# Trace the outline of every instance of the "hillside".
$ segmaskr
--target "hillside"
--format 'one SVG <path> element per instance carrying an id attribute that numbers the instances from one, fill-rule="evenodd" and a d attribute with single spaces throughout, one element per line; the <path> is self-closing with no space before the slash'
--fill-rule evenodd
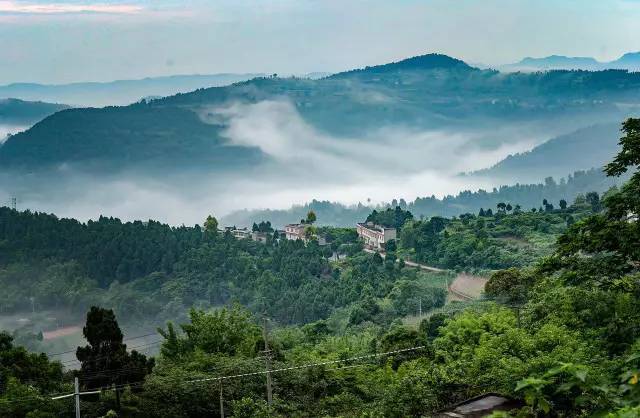
<path id="1" fill-rule="evenodd" d="M 558 177 L 570 172 L 601 167 L 615 155 L 618 145 L 618 140 L 620 133 L 618 124 L 613 123 L 592 126 L 580 129 L 571 133 L 553 138 L 527 152 L 511 155 L 488 169 L 481 170 L 470 174 L 472 176 L 478 176 L 524 183 L 540 180 L 547 176 Z"/>
<path id="2" fill-rule="evenodd" d="M 236 104 L 251 104 L 269 100 L 286 100 L 293 104 L 303 120 L 321 132 L 364 139 L 373 132 L 400 126 L 410 130 L 437 129 L 471 130 L 497 123 L 519 123 L 542 124 L 546 127 L 567 126 L 579 127 L 599 122 L 620 121 L 640 104 L 640 75 L 619 71 L 589 72 L 557 72 L 541 74 L 503 74 L 488 70 L 478 70 L 452 58 L 434 54 L 344 73 L 318 80 L 290 78 L 259 78 L 225 87 L 214 87 L 119 108 L 81 109 L 54 115 L 28 131 L 14 136 L 0 150 L 0 163 L 6 167 L 32 169 L 70 162 L 83 165 L 99 161 L 101 166 L 127 167 L 143 161 L 149 166 L 164 166 L 163 154 L 152 150 L 170 150 L 178 161 L 186 160 L 197 154 L 196 167 L 207 161 L 219 162 L 221 157 L 231 165 L 246 160 L 248 151 L 235 148 L 231 151 L 223 150 L 230 143 L 223 133 L 230 121 L 223 111 Z M 213 145 L 202 143 L 204 131 Z"/>
<path id="3" fill-rule="evenodd" d="M 213 171 L 232 166 L 242 166 L 260 160 L 261 153 L 253 148 L 226 146 L 219 137 L 220 127 L 201 122 L 194 112 L 182 108 L 152 107 L 140 103 L 127 107 L 111 107 L 100 109 L 71 109 L 63 111 L 38 123 L 26 132 L 15 134 L 0 149 L 0 163 L 19 168 L 44 168 L 72 161 L 75 166 L 99 171 L 124 168 L 157 169 L 170 162 L 177 167 L 206 166 Z"/>
<path id="4" fill-rule="evenodd" d="M 66 105 L 41 102 L 42 101 L 32 102 L 11 98 L 6 99 L 0 99 L 0 124 L 13 125 L 31 125 L 58 111 L 69 108 Z"/>

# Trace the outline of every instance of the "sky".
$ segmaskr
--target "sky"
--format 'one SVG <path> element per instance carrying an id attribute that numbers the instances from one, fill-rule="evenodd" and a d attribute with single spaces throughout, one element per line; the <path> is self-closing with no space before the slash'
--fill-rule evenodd
<path id="1" fill-rule="evenodd" d="M 179 0 L 55 1 L 37 0 L 0 0 L 0 85 L 15 82 L 63 83 L 83 81 L 105 81 L 177 74 L 207 74 L 227 72 L 257 72 L 287 74 L 300 74 L 312 72 L 332 72 L 387 62 L 430 52 L 440 52 L 474 63 L 499 64 L 517 61 L 526 56 L 544 56 L 554 54 L 595 57 L 600 60 L 613 60 L 626 52 L 640 50 L 640 0 Z"/>

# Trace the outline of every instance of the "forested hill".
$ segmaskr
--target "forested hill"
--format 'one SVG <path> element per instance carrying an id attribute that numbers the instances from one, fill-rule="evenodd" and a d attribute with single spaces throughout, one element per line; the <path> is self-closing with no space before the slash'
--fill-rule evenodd
<path id="1" fill-rule="evenodd" d="M 413 129 L 469 129 L 495 123 L 518 122 L 543 123 L 547 126 L 579 127 L 594 123 L 623 120 L 640 102 L 640 74 L 623 71 L 584 72 L 580 71 L 561 71 L 527 74 L 502 74 L 495 71 L 472 68 L 458 60 L 440 55 L 432 54 L 397 62 L 339 74 L 318 80 L 291 78 L 258 78 L 229 86 L 208 88 L 119 108 L 83 109 L 53 115 L 29 131 L 13 136 L 0 150 L 0 164 L 5 167 L 34 169 L 70 162 L 79 165 L 98 162 L 98 166 L 132 167 L 143 161 L 149 166 L 166 166 L 165 153 L 171 152 L 180 168 L 197 153 L 190 166 L 215 167 L 224 160 L 228 167 L 253 159 L 253 151 L 228 146 L 230 141 L 222 133 L 230 121 L 219 110 L 237 103 L 254 103 L 265 100 L 289 100 L 305 121 L 321 131 L 364 138 L 371 132 L 391 126 L 401 126 Z M 203 133 L 209 141 L 203 141 Z"/>
<path id="2" fill-rule="evenodd" d="M 82 398 L 83 416 L 164 417 L 232 416 L 237 417 L 409 417 L 438 416 L 444 411 L 459 411 L 460 402 L 505 396 L 509 416 L 630 418 L 640 416 L 640 234 L 640 119 L 625 121 L 620 153 L 604 168 L 612 178 L 630 172 L 630 180 L 601 199 L 594 192 L 573 202 L 543 202 L 543 210 L 527 210 L 502 202 L 494 209 L 450 219 L 436 217 L 419 221 L 400 208 L 370 215 L 374 222 L 403 223 L 398 239 L 385 243 L 386 257 L 364 252 L 353 231 L 324 229 L 332 238 L 329 246 L 270 238 L 263 244 L 218 234 L 216 220 L 209 216 L 203 226 L 176 231 L 166 226 L 104 219 L 90 226 L 39 214 L 0 209 L 0 254 L 10 257 L 0 262 L 0 305 L 4 313 L 27 307 L 32 312 L 57 303 L 79 309 L 91 306 L 83 330 L 89 344 L 74 351 L 82 368 L 65 374 L 60 364 L 16 346 L 15 335 L 0 331 L 0 415 L 17 418 L 71 416 L 72 403 L 54 397 L 74 393 L 71 379 L 77 376 L 83 389 L 97 392 L 94 398 Z M 108 248 L 91 247 L 98 259 L 118 245 L 121 256 L 157 261 L 154 239 L 183 242 L 195 238 L 170 272 L 160 271 L 127 282 L 98 286 L 87 274 L 84 262 L 65 259 L 90 230 L 99 243 L 106 238 Z M 492 273 L 479 299 L 447 302 L 446 291 L 452 275 L 447 272 L 426 272 L 404 263 L 403 256 L 465 270 L 471 267 L 507 268 Z M 126 346 L 116 319 L 160 312 L 163 318 L 179 318 L 159 330 L 161 347 L 155 363 L 136 350 L 142 345 Z M 474 283 L 479 279 L 462 275 L 455 279 Z M 178 316 L 185 306 L 192 306 L 187 318 Z M 335 249 L 345 257 L 330 257 Z M 265 371 L 265 348 L 270 359 Z"/>
<path id="3" fill-rule="evenodd" d="M 65 105 L 41 102 L 30 102 L 11 98 L 9 99 L 0 99 L 0 124 L 30 125 L 58 111 L 69 108 Z"/>
<path id="4" fill-rule="evenodd" d="M 622 180 L 605 176 L 601 169 L 593 169 L 585 171 L 578 171 L 571 175 L 558 180 L 548 177 L 544 183 L 507 185 L 491 190 L 463 191 L 454 196 L 450 195 L 443 198 L 429 197 L 418 197 L 413 201 L 407 202 L 399 197 L 393 201 L 373 207 L 361 204 L 351 206 L 333 202 L 315 200 L 309 203 L 282 210 L 244 210 L 236 211 L 222 218 L 222 222 L 226 225 L 249 226 L 256 222 L 267 219 L 279 227 L 303 218 L 309 210 L 313 210 L 317 215 L 320 223 L 333 226 L 352 226 L 366 218 L 373 208 L 394 207 L 398 204 L 401 208 L 409 210 L 417 217 L 423 216 L 427 217 L 438 216 L 451 217 L 466 213 L 477 213 L 480 208 L 493 208 L 500 202 L 517 204 L 524 208 L 538 208 L 544 199 L 555 202 L 561 199 L 572 200 L 578 195 L 593 191 L 603 193 L 616 184 L 621 184 Z"/>
<path id="5" fill-rule="evenodd" d="M 611 123 L 586 127 L 571 133 L 553 138 L 537 146 L 530 151 L 508 156 L 492 167 L 472 173 L 470 175 L 521 183 L 535 181 L 549 176 L 558 177 L 573 171 L 601 167 L 615 155 L 618 146 L 619 130 L 619 123 Z"/>

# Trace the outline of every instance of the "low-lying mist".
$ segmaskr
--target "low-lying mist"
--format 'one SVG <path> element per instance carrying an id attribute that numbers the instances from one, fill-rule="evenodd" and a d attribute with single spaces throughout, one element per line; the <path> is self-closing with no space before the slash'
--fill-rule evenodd
<path id="1" fill-rule="evenodd" d="M 73 161 L 47 173 L 0 174 L 0 205 L 16 196 L 19 208 L 56 213 L 61 216 L 87 220 L 103 214 L 127 220 L 140 219 L 155 219 L 176 225 L 200 223 L 210 212 L 220 217 L 235 210 L 247 208 L 285 208 L 315 199 L 337 201 L 348 204 L 388 201 L 394 198 L 414 199 L 419 196 L 441 196 L 467 189 L 487 188 L 496 185 L 492 179 L 461 177 L 457 174 L 491 166 L 508 155 L 530 149 L 558 132 L 546 132 L 539 126 L 529 129 L 511 125 L 474 129 L 418 130 L 407 125 L 388 126 L 382 129 L 366 130 L 359 137 L 338 137 L 328 134 L 306 122 L 291 102 L 284 100 L 269 100 L 251 104 L 236 103 L 229 106 L 206 109 L 212 123 L 223 123 L 226 127 L 224 135 L 230 144 L 257 147 L 268 157 L 268 162 L 248 170 L 222 171 L 198 167 L 191 171 L 177 171 L 168 166 L 162 174 L 151 174 L 127 169 L 105 176 L 78 169 Z"/>

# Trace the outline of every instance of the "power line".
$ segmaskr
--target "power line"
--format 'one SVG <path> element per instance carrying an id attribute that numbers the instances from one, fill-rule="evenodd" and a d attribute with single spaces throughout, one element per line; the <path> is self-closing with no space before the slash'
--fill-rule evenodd
<path id="1" fill-rule="evenodd" d="M 416 347 L 408 348 L 391 351 L 360 356 L 344 359 L 333 360 L 315 363 L 311 363 L 303 365 L 293 366 L 275 369 L 232 375 L 195 379 L 183 382 L 185 383 L 195 383 L 208 381 L 225 380 L 265 374 L 270 374 L 279 372 L 295 370 L 342 363 L 380 357 L 387 355 L 396 354 L 406 352 L 415 351 L 427 348 L 427 346 L 418 346 Z"/>
<path id="2" fill-rule="evenodd" d="M 139 350 L 142 351 L 146 351 L 152 346 L 160 344 L 164 342 L 164 340 L 159 340 L 150 343 L 146 343 L 142 344 L 136 346 L 128 347 L 129 350 L 132 350 L 140 348 L 149 347 L 144 350 Z M 81 363 L 79 360 L 75 359 L 70 359 L 68 360 L 63 361 L 59 362 L 62 363 L 64 367 L 65 366 L 72 363 Z M 96 357 L 90 360 L 91 361 L 93 362 L 111 357 L 107 355 L 102 356 Z"/>
<path id="3" fill-rule="evenodd" d="M 282 372 L 337 364 L 381 357 L 389 355 L 421 350 L 427 348 L 427 346 L 418 346 L 409 348 L 401 349 L 380 353 L 376 353 L 348 358 L 344 359 L 332 360 L 307 364 L 253 372 L 230 375 L 194 379 L 181 382 L 177 384 L 191 384 L 214 381 L 219 381 L 242 378 L 252 376 Z M 145 383 L 145 380 L 137 382 L 120 384 L 107 387 L 97 388 L 90 392 L 80 392 L 79 395 L 95 393 L 102 391 L 110 391 L 117 390 L 128 387 L 139 387 Z M 50 398 L 53 400 L 62 399 L 76 395 L 76 392 L 69 394 L 59 395 Z M 343 367 L 330 369 L 330 371 L 350 368 L 366 365 L 350 365 Z M 48 397 L 52 395 L 42 395 Z M 29 400 L 34 398 L 25 398 Z"/>
<path id="4" fill-rule="evenodd" d="M 157 331 L 156 333 L 151 333 L 147 334 L 123 339 L 123 342 L 147 337 L 152 336 L 158 335 Z M 49 357 L 62 355 L 76 352 L 76 350 L 69 350 L 67 351 L 55 353 L 44 353 Z"/>

